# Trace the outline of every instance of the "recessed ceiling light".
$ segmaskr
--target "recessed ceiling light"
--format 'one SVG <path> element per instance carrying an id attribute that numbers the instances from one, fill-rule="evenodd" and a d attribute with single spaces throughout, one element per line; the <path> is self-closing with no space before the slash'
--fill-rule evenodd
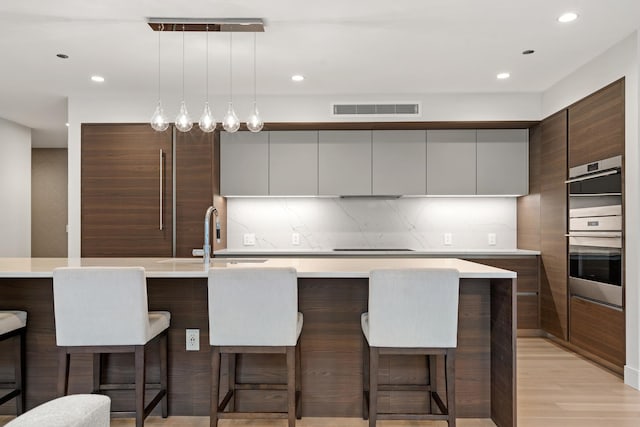
<path id="1" fill-rule="evenodd" d="M 558 21 L 562 23 L 566 23 L 571 22 L 577 19 L 578 17 L 577 13 L 571 12 L 567 12 L 558 17 Z"/>
<path id="2" fill-rule="evenodd" d="M 94 75 L 90 77 L 93 82 L 96 82 L 101 83 L 105 81 L 104 77 L 98 75 Z"/>
<path id="3" fill-rule="evenodd" d="M 292 81 L 296 82 L 300 82 L 304 80 L 305 79 L 303 75 L 293 75 L 291 78 Z"/>
<path id="4" fill-rule="evenodd" d="M 59 58 L 64 59 L 68 59 L 69 57 L 68 55 L 61 53 L 60 53 L 56 55 Z"/>
<path id="5" fill-rule="evenodd" d="M 510 77 L 510 73 L 506 72 L 500 72 L 502 73 L 498 73 L 496 77 L 498 78 L 496 79 L 508 79 Z"/>
<path id="6" fill-rule="evenodd" d="M 527 49 L 522 52 L 523 55 L 530 55 L 534 53 L 535 51 L 531 49 Z"/>

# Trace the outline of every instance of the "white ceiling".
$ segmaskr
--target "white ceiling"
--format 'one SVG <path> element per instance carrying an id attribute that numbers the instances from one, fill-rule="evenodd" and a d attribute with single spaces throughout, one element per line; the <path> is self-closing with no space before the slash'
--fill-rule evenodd
<path id="1" fill-rule="evenodd" d="M 2 1 L 0 7 L 0 117 L 34 128 L 33 146 L 66 146 L 66 100 L 78 93 L 99 96 L 106 92 L 157 92 L 158 34 L 145 25 L 147 17 L 236 18 L 263 18 L 266 23 L 265 33 L 257 34 L 258 93 L 274 95 L 357 94 L 397 94 L 501 92 L 541 92 L 640 27 L 640 0 L 332 0 L 314 1 L 288 0 L 187 0 L 32 0 Z M 162 33 L 162 93 L 181 91 L 182 33 Z M 235 33 L 233 47 L 234 93 L 252 93 L 253 34 Z M 210 34 L 210 94 L 228 94 L 229 33 Z M 201 91 L 204 85 L 205 33 L 186 33 L 186 92 Z M 570 24 L 559 24 L 555 18 L 567 10 L 577 11 L 581 18 Z M 293 84 L 289 77 L 297 72 L 307 76 L 303 83 Z M 103 75 L 107 81 L 99 86 L 88 79 L 93 74 Z M 509 71 L 513 77 L 503 82 L 495 78 L 499 71 Z M 536 54 L 524 56 L 521 51 L 534 48 Z M 69 54 L 69 60 L 58 59 L 56 53 Z"/>

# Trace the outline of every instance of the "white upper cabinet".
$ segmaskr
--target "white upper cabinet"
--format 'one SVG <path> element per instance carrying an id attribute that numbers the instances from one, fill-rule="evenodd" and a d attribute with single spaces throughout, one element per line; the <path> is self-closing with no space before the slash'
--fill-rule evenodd
<path id="1" fill-rule="evenodd" d="M 476 195 L 476 130 L 427 130 L 427 195 Z"/>
<path id="2" fill-rule="evenodd" d="M 426 195 L 426 175 L 427 171 L 426 160 L 426 130 L 382 130 L 373 132 L 372 162 L 373 166 L 373 195 Z"/>
<path id="3" fill-rule="evenodd" d="M 523 195 L 528 193 L 528 129 L 500 129 L 494 130 L 482 129 L 477 131 L 477 195 Z"/>
<path id="4" fill-rule="evenodd" d="M 235 133 L 221 132 L 220 165 L 221 194 L 233 196 L 245 195 L 249 196 L 260 195 L 268 195 L 269 187 L 269 132 L 252 133 L 247 131 L 240 131 Z"/>
<path id="5" fill-rule="evenodd" d="M 275 196 L 298 195 L 318 195 L 318 131 L 271 131 L 269 139 L 269 194 Z"/>
<path id="6" fill-rule="evenodd" d="M 319 195 L 372 195 L 372 161 L 372 131 L 319 131 Z"/>

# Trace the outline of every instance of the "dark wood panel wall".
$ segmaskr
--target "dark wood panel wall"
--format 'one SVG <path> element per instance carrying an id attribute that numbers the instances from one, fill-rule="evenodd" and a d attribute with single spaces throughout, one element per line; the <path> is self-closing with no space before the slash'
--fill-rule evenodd
<path id="1" fill-rule="evenodd" d="M 540 204 L 541 256 L 540 297 L 541 329 L 564 340 L 568 339 L 567 262 L 567 201 L 566 179 L 567 167 L 567 111 L 563 110 L 542 121 L 541 126 L 541 146 L 540 187 L 541 191 Z"/>
<path id="2" fill-rule="evenodd" d="M 540 220 L 541 164 L 542 126 L 539 124 L 529 129 L 529 193 L 517 199 L 517 247 L 521 249 L 540 250 Z"/>
<path id="3" fill-rule="evenodd" d="M 368 279 L 311 279 L 299 279 L 299 309 L 304 315 L 304 325 L 301 339 L 302 361 L 302 416 L 337 416 L 360 417 L 362 405 L 362 362 L 364 343 L 360 325 L 360 315 L 368 309 Z M 512 317 L 515 313 L 514 290 L 512 280 L 461 279 L 459 329 L 456 363 L 456 396 L 459 416 L 475 418 L 493 417 L 500 420 L 512 420 L 515 409 L 515 332 Z M 169 415 L 207 416 L 209 411 L 210 361 L 208 332 L 207 279 L 148 279 L 149 310 L 167 310 L 172 313 L 169 334 Z M 27 310 L 29 318 L 27 333 L 27 407 L 31 408 L 56 397 L 57 360 L 51 279 L 0 279 L 0 307 Z M 238 375 L 242 381 L 285 379 L 284 360 L 275 355 L 239 357 Z M 426 378 L 424 358 L 409 356 L 399 359 L 382 358 L 380 377 L 390 381 L 416 383 Z M 72 358 L 70 393 L 82 393 L 91 391 L 91 358 L 75 354 Z M 133 380 L 133 358 L 126 355 L 112 355 L 104 361 L 106 381 L 127 381 Z M 413 410 L 425 400 L 422 393 L 382 395 L 379 402 L 383 410 Z M 258 404 L 265 404 L 279 410 L 278 391 L 268 395 L 245 391 L 239 409 L 252 409 Z M 200 352 L 185 351 L 185 328 L 200 328 Z M 11 378 L 10 352 L 0 348 L 0 380 Z M 116 410 L 129 410 L 132 395 L 113 393 L 111 406 Z M 158 357 L 152 354 L 149 358 L 148 379 L 152 381 L 158 378 Z M 0 413 L 12 413 L 13 405 L 2 405 Z"/>
<path id="4" fill-rule="evenodd" d="M 592 162 L 622 154 L 624 154 L 625 134 L 625 82 L 624 78 L 612 83 L 570 106 L 568 110 L 568 139 L 569 143 L 568 164 L 571 167 Z"/>
<path id="5" fill-rule="evenodd" d="M 81 257 L 117 257 L 138 256 L 170 257 L 172 253 L 173 191 L 171 176 L 173 172 L 172 137 L 170 131 L 156 132 L 147 124 L 83 124 L 81 150 Z M 163 214 L 163 228 L 160 227 L 160 210 Z M 160 194 L 162 183 L 162 201 Z"/>

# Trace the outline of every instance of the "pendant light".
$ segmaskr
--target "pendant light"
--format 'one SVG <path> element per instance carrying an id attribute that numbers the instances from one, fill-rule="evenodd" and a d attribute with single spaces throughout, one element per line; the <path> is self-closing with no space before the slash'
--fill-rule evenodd
<path id="1" fill-rule="evenodd" d="M 182 39 L 182 100 L 179 113 L 176 118 L 175 123 L 176 129 L 182 132 L 187 132 L 191 130 L 193 126 L 192 120 L 188 113 L 186 106 L 185 99 L 184 81 L 185 71 L 184 73 L 185 65 L 185 41 L 184 26 L 183 24 Z"/>
<path id="2" fill-rule="evenodd" d="M 160 90 L 161 84 L 161 75 L 160 71 L 161 59 L 160 39 L 160 35 L 164 26 L 162 28 L 158 33 L 158 100 L 156 108 L 151 118 L 150 124 L 153 129 L 157 131 L 164 131 L 169 127 L 169 123 L 164 113 L 161 102 Z"/>
<path id="3" fill-rule="evenodd" d="M 228 106 L 228 110 L 226 114 L 223 119 L 223 127 L 227 132 L 232 133 L 236 132 L 240 126 L 240 122 L 237 116 L 234 111 L 232 103 L 233 99 L 232 72 L 232 37 L 233 33 L 231 32 L 229 33 L 230 39 L 229 58 L 229 72 L 230 94 L 230 100 Z"/>
<path id="4" fill-rule="evenodd" d="M 253 66 L 254 64 L 254 89 L 253 110 L 248 119 L 246 125 L 249 131 L 256 133 L 261 131 L 264 125 L 264 123 L 261 117 L 257 108 L 256 95 L 256 56 L 256 33 L 254 33 Z"/>
<path id="5" fill-rule="evenodd" d="M 206 99 L 203 112 L 200 118 L 199 123 L 199 127 L 203 132 L 208 133 L 212 132 L 216 127 L 217 124 L 209 106 L 209 39 L 209 27 L 207 24 L 206 29 Z"/>

